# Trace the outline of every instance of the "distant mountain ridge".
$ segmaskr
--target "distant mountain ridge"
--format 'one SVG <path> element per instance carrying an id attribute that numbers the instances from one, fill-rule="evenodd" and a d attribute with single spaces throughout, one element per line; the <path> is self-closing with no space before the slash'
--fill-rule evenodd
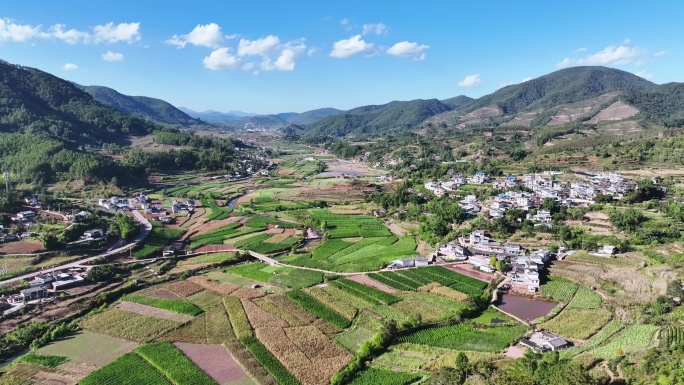
<path id="1" fill-rule="evenodd" d="M 86 86 L 78 85 L 78 87 L 93 96 L 94 99 L 102 103 L 113 107 L 127 114 L 162 124 L 178 125 L 186 127 L 205 124 L 200 119 L 193 118 L 164 100 L 143 96 L 131 96 L 122 94 L 111 88 L 100 86 Z"/>
<path id="2" fill-rule="evenodd" d="M 296 124 L 301 125 L 313 123 L 326 117 L 342 113 L 342 110 L 331 108 L 324 108 L 298 113 L 292 112 L 261 115 L 236 111 L 222 112 L 209 110 L 202 112 L 195 111 L 182 107 L 178 108 L 191 116 L 201 119 L 208 122 L 219 124 L 237 129 L 265 129 L 265 130 L 282 128 L 290 124 Z"/>

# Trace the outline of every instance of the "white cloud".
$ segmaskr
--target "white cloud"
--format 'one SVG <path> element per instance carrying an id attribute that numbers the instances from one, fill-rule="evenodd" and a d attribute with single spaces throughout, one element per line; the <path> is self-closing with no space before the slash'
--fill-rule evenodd
<path id="1" fill-rule="evenodd" d="M 342 25 L 348 25 L 350 21 L 350 20 L 346 18 L 345 18 L 341 20 L 340 23 Z"/>
<path id="2" fill-rule="evenodd" d="M 104 25 L 98 25 L 94 27 L 94 32 L 93 39 L 95 43 L 103 42 L 112 43 L 124 41 L 130 43 L 140 40 L 141 35 L 139 31 L 140 23 L 120 23 L 115 25 L 111 22 Z"/>
<path id="3" fill-rule="evenodd" d="M 565 58 L 560 62 L 556 64 L 557 67 L 564 68 L 575 66 L 590 65 L 619 65 L 632 64 L 639 65 L 644 63 L 645 51 L 638 47 L 634 47 L 626 45 L 621 45 L 619 46 L 609 46 L 594 54 L 581 58 Z"/>
<path id="4" fill-rule="evenodd" d="M 277 46 L 280 42 L 279 37 L 272 35 L 271 35 L 255 40 L 240 39 L 238 47 L 238 56 L 262 55 L 261 56 L 268 54 L 270 50 Z"/>
<path id="5" fill-rule="evenodd" d="M 79 68 L 76 64 L 72 63 L 67 63 L 62 67 L 64 71 L 66 71 L 75 70 Z"/>
<path id="6" fill-rule="evenodd" d="M 660 52 L 656 52 L 653 56 L 657 58 L 665 55 L 668 54 L 668 51 L 658 51 Z"/>
<path id="7" fill-rule="evenodd" d="M 281 71 L 293 71 L 295 67 L 295 61 L 298 56 L 307 48 L 303 43 L 298 44 L 294 44 L 288 43 L 282 50 L 279 55 L 275 62 L 275 68 Z"/>
<path id="8" fill-rule="evenodd" d="M 387 26 L 382 23 L 378 23 L 376 24 L 364 24 L 362 34 L 365 35 L 373 33 L 373 34 L 380 35 L 387 34 L 388 30 Z"/>
<path id="9" fill-rule="evenodd" d="M 526 77 L 522 79 L 521 82 L 522 83 L 526 82 L 533 79 L 533 77 Z"/>
<path id="10" fill-rule="evenodd" d="M 249 71 L 253 70 L 253 69 L 255 65 L 254 63 L 249 62 L 244 64 L 243 65 L 241 68 L 243 71 Z"/>
<path id="11" fill-rule="evenodd" d="M 462 81 L 458 83 L 458 86 L 464 88 L 475 88 L 481 85 L 482 81 L 480 75 L 481 74 L 474 74 L 472 75 L 467 75 Z"/>
<path id="12" fill-rule="evenodd" d="M 118 61 L 123 61 L 125 56 L 121 53 L 114 52 L 110 50 L 105 53 L 101 55 L 103 60 L 111 62 Z"/>
<path id="13" fill-rule="evenodd" d="M 651 79 L 653 76 L 653 74 L 646 71 L 647 70 L 644 70 L 637 72 L 634 74 L 645 79 Z"/>
<path id="14" fill-rule="evenodd" d="M 224 40 L 224 36 L 222 34 L 221 27 L 215 23 L 210 23 L 205 25 L 198 24 L 190 33 L 181 35 L 175 35 L 166 41 L 166 43 L 174 45 L 180 48 L 184 48 L 189 43 L 197 46 L 201 46 L 211 48 L 220 48 Z M 237 35 L 230 35 L 225 38 L 230 39 L 237 37 Z"/>
<path id="15" fill-rule="evenodd" d="M 412 57 L 416 60 L 421 60 L 425 59 L 426 55 L 423 51 L 424 51 L 430 47 L 426 45 L 418 45 L 418 43 L 414 42 L 403 41 L 395 44 L 387 50 L 387 53 L 394 56 Z"/>
<path id="16" fill-rule="evenodd" d="M 240 63 L 240 59 L 236 56 L 231 54 L 228 48 L 219 48 L 211 52 L 211 54 L 203 59 L 203 63 L 205 67 L 209 69 L 214 70 L 234 69 L 238 67 Z"/>
<path id="17" fill-rule="evenodd" d="M 314 47 L 310 48 L 307 52 L 307 56 L 312 57 L 318 50 L 318 48 L 317 47 Z"/>
<path id="18" fill-rule="evenodd" d="M 338 41 L 334 43 L 333 48 L 329 56 L 336 58 L 347 58 L 356 54 L 363 52 L 367 52 L 373 49 L 374 45 L 371 43 L 367 43 L 361 39 L 361 35 L 357 35 L 353 36 L 348 39 L 343 39 Z"/>
<path id="19" fill-rule="evenodd" d="M 627 45 L 631 44 L 632 40 L 631 42 L 631 39 L 627 38 L 623 40 L 622 44 Z"/>
<path id="20" fill-rule="evenodd" d="M 9 19 L 0 19 L 0 42 L 26 42 L 39 39 L 46 40 L 59 40 L 69 44 L 76 44 L 80 43 L 89 44 L 110 43 L 125 42 L 132 43 L 140 40 L 141 36 L 139 31 L 140 27 L 140 23 L 123 23 L 115 24 L 111 22 L 104 25 L 96 25 L 91 32 L 81 31 L 74 29 L 66 29 L 66 26 L 62 24 L 57 24 L 45 29 L 40 25 L 35 26 L 18 24 Z"/>
<path id="21" fill-rule="evenodd" d="M 583 47 L 581 48 L 579 48 L 573 51 L 573 54 L 577 54 L 580 53 L 585 52 L 589 49 Z"/>

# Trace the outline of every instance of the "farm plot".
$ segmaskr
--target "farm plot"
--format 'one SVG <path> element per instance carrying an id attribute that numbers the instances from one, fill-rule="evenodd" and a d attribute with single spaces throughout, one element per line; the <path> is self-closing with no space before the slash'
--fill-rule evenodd
<path id="1" fill-rule="evenodd" d="M 203 290 L 202 287 L 190 281 L 176 281 L 166 285 L 163 285 L 162 288 L 169 291 L 174 293 L 181 297 L 185 298 L 189 296 L 199 292 Z"/>
<path id="2" fill-rule="evenodd" d="M 570 301 L 575 293 L 578 289 L 579 285 L 570 281 L 559 277 L 551 276 L 547 282 L 541 286 L 541 290 L 544 295 L 554 301 L 566 303 Z"/>
<path id="3" fill-rule="evenodd" d="M 272 295 L 253 301 L 264 310 L 277 316 L 291 326 L 304 326 L 313 324 L 317 318 L 283 295 Z"/>
<path id="4" fill-rule="evenodd" d="M 389 272 L 373 273 L 367 275 L 371 278 L 381 283 L 402 291 L 415 291 L 419 288 L 434 282 L 446 286 L 470 296 L 480 296 L 488 284 L 484 282 L 439 266 L 431 266 L 422 268 L 410 269 Z"/>
<path id="5" fill-rule="evenodd" d="M 453 317 L 458 317 L 467 307 L 464 303 L 458 302 L 436 295 L 428 293 L 409 292 L 395 294 L 403 300 L 390 306 L 404 314 L 420 315 L 424 322 L 429 322 L 441 320 Z"/>
<path id="6" fill-rule="evenodd" d="M 601 309 L 590 309 L 566 308 L 558 315 L 549 321 L 542 323 L 540 326 L 566 338 L 575 339 L 585 339 L 596 333 L 600 329 L 611 319 L 611 312 Z"/>
<path id="7" fill-rule="evenodd" d="M 314 222 L 321 223 L 325 222 L 325 229 L 328 233 L 331 239 L 339 238 L 360 237 L 387 237 L 392 235 L 389 230 L 380 219 L 368 216 L 358 215 L 342 215 L 334 214 L 327 210 L 323 209 L 310 209 L 311 218 Z"/>
<path id="8" fill-rule="evenodd" d="M 365 385 L 369 384 L 380 385 L 406 385 L 411 384 L 420 379 L 423 376 L 412 373 L 398 372 L 380 368 L 370 367 L 358 373 L 351 381 L 348 385 Z"/>
<path id="9" fill-rule="evenodd" d="M 152 297 L 138 294 L 130 294 L 123 297 L 122 301 L 132 302 L 153 307 L 191 316 L 195 316 L 203 312 L 202 310 L 193 304 L 187 301 Z"/>
<path id="10" fill-rule="evenodd" d="M 567 308 L 572 309 L 599 309 L 602 303 L 602 298 L 596 293 L 592 290 L 584 286 L 580 286 L 573 298 L 567 306 Z"/>
<path id="11" fill-rule="evenodd" d="M 233 223 L 219 229 L 195 236 L 191 237 L 189 247 L 192 251 L 193 250 L 206 245 L 223 245 L 226 240 L 261 231 L 264 229 L 250 228 L 239 230 L 237 229 L 243 226 L 241 223 Z"/>
<path id="12" fill-rule="evenodd" d="M 305 327 L 277 328 L 261 328 L 256 330 L 257 337 L 263 344 L 283 365 L 289 371 L 304 385 L 319 385 L 328 384 L 333 374 L 338 370 L 344 367 L 351 358 L 351 354 L 331 340 L 315 326 L 303 326 Z"/>
<path id="13" fill-rule="evenodd" d="M 228 315 L 234 332 L 237 338 L 241 340 L 253 336 L 252 327 L 250 324 L 242 304 L 240 300 L 234 297 L 225 297 L 223 300 L 224 306 Z"/>
<path id="14" fill-rule="evenodd" d="M 349 293 L 362 298 L 372 303 L 391 305 L 402 300 L 400 297 L 390 294 L 384 292 L 348 279 L 339 279 L 331 282 L 331 285 L 335 286 Z"/>
<path id="15" fill-rule="evenodd" d="M 354 243 L 334 239 L 332 244 L 327 245 L 330 240 L 323 243 L 310 254 L 284 257 L 280 259 L 282 262 L 297 266 L 310 267 L 339 272 L 358 272 L 378 270 L 384 267 L 394 259 L 404 257 L 416 255 L 416 243 L 415 238 L 409 236 L 398 239 L 392 235 L 387 237 L 380 237 L 364 238 Z M 316 251 L 322 248 L 324 251 Z"/>
<path id="16" fill-rule="evenodd" d="M 229 207 L 217 206 L 215 199 L 205 198 L 200 199 L 202 206 L 211 209 L 211 214 L 207 215 L 207 220 L 220 220 L 228 218 L 228 217 L 233 210 Z"/>
<path id="17" fill-rule="evenodd" d="M 161 256 L 161 251 L 172 241 L 181 237 L 185 230 L 181 230 L 166 228 L 163 227 L 163 225 L 156 222 L 152 222 L 152 230 L 145 241 L 143 246 L 133 252 L 133 256 L 138 259 L 150 258 L 156 256 Z"/>
<path id="18" fill-rule="evenodd" d="M 678 324 L 671 324 L 662 328 L 660 332 L 660 340 L 661 346 L 670 348 L 674 348 L 682 345 L 682 342 L 684 342 L 684 325 Z"/>
<path id="19" fill-rule="evenodd" d="M 208 309 L 213 307 L 217 304 L 221 303 L 222 299 L 222 296 L 211 291 L 205 290 L 192 295 L 186 298 L 191 303 L 195 305 L 204 311 L 208 310 Z"/>
<path id="20" fill-rule="evenodd" d="M 262 282 L 267 282 L 286 286 L 294 288 L 301 288 L 311 286 L 322 282 L 323 278 L 323 273 L 314 271 L 304 270 L 285 267 L 272 266 L 262 262 L 248 263 L 227 268 L 225 272 Z"/>
<path id="21" fill-rule="evenodd" d="M 293 376 L 292 376 L 277 358 L 256 338 L 252 336 L 240 340 L 244 346 L 252 355 L 268 372 L 281 385 L 298 385 L 301 383 Z"/>
<path id="22" fill-rule="evenodd" d="M 627 327 L 624 331 L 613 338 L 606 344 L 588 352 L 599 358 L 608 359 L 615 357 L 615 353 L 618 349 L 625 354 L 640 352 L 644 351 L 650 347 L 653 337 L 658 330 L 657 326 L 651 325 L 638 324 Z"/>
<path id="23" fill-rule="evenodd" d="M 452 367 L 458 354 L 462 353 L 466 355 L 470 362 L 485 361 L 491 362 L 504 358 L 503 354 L 477 351 L 459 351 L 431 346 L 406 343 L 399 343 L 390 347 L 387 351 L 375 360 L 375 363 L 384 366 L 409 370 L 420 370 L 437 371 L 442 367 Z"/>
<path id="24" fill-rule="evenodd" d="M 206 373 L 201 370 L 180 351 L 179 349 L 169 342 L 158 342 L 146 345 L 137 348 L 135 352 L 147 361 L 151 365 L 177 385 L 191 384 L 196 385 L 217 385 Z"/>
<path id="25" fill-rule="evenodd" d="M 142 315 L 124 310 L 113 308 L 97 314 L 83 321 L 81 325 L 84 329 L 113 336 L 141 342 L 148 342 L 176 328 L 182 324 L 181 322 L 173 321 L 150 316 Z"/>
<path id="26" fill-rule="evenodd" d="M 516 340 L 521 337 L 526 330 L 525 326 L 506 326 L 494 327 L 483 329 L 477 329 L 470 325 L 459 325 L 421 330 L 398 338 L 398 342 L 405 342 L 409 343 L 439 347 L 456 350 L 466 350 L 488 352 L 501 352 L 509 345 Z"/>
<path id="27" fill-rule="evenodd" d="M 382 323 L 378 316 L 369 312 L 363 311 L 355 319 L 351 327 L 344 331 L 333 336 L 333 339 L 352 352 L 358 352 L 364 342 L 372 339 L 382 328 Z"/>
<path id="28" fill-rule="evenodd" d="M 211 377 L 217 384 L 238 383 L 242 385 L 252 384 L 253 383 L 235 360 L 227 354 L 226 350 L 221 345 L 208 345 L 181 343 L 175 343 L 175 346 L 181 350 L 191 361 Z"/>
<path id="29" fill-rule="evenodd" d="M 90 374 L 79 382 L 80 385 L 126 384 L 165 385 L 170 385 L 171 383 L 165 376 L 153 368 L 150 364 L 137 354 L 133 353 L 128 353 L 106 366 Z"/>
<path id="30" fill-rule="evenodd" d="M 333 310 L 316 299 L 315 298 L 300 290 L 294 290 L 289 292 L 285 293 L 286 296 L 316 316 L 339 328 L 344 329 L 350 325 L 349 321 L 337 312 Z"/>
<path id="31" fill-rule="evenodd" d="M 568 349 L 560 353 L 563 358 L 571 358 L 579 354 L 592 349 L 596 348 L 623 329 L 624 327 L 623 325 L 617 322 L 613 321 L 607 325 L 598 332 L 591 337 L 585 344 L 578 348 Z"/>
<path id="32" fill-rule="evenodd" d="M 273 235 L 271 234 L 260 234 L 244 239 L 240 240 L 235 243 L 235 246 L 240 249 L 253 251 L 258 253 L 269 254 L 290 250 L 294 246 L 298 245 L 301 241 L 301 237 L 288 237 L 278 243 L 277 238 L 280 238 L 280 234 Z"/>
<path id="33" fill-rule="evenodd" d="M 144 315 L 161 318 L 184 323 L 192 320 L 192 317 L 184 314 L 180 314 L 176 312 L 165 310 L 155 307 L 145 305 L 133 302 L 123 301 L 116 306 L 116 308 L 132 312 L 139 314 Z"/>
<path id="34" fill-rule="evenodd" d="M 178 266 L 182 266 L 204 264 L 208 265 L 213 264 L 226 263 L 230 261 L 237 261 L 238 257 L 237 253 L 233 252 L 225 252 L 223 253 L 210 253 L 199 255 L 189 258 L 183 260 L 178 262 Z"/>
<path id="35" fill-rule="evenodd" d="M 105 335 L 84 330 L 72 336 L 58 340 L 37 350 L 37 353 L 45 355 L 54 355 L 65 356 L 70 360 L 102 367 L 112 362 L 124 354 L 131 351 L 136 348 L 139 344 L 134 342 L 112 337 Z M 92 346 L 97 346 L 97 349 L 92 349 Z"/>

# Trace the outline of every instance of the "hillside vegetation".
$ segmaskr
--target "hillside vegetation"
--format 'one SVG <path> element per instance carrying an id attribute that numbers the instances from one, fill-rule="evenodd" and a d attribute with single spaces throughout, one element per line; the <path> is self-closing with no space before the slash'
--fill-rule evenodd
<path id="1" fill-rule="evenodd" d="M 150 120 L 157 123 L 183 126 L 200 125 L 205 123 L 200 120 L 190 117 L 189 115 L 163 100 L 144 96 L 130 96 L 122 94 L 111 88 L 100 86 L 80 86 L 80 88 L 92 96 L 97 101 L 115 108 L 120 111 L 146 120 Z"/>

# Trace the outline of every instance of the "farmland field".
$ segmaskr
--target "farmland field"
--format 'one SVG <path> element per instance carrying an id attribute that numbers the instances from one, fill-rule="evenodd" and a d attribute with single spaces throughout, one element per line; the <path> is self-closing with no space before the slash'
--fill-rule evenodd
<path id="1" fill-rule="evenodd" d="M 457 317 L 466 309 L 466 305 L 463 303 L 444 298 L 440 296 L 429 293 L 407 292 L 395 294 L 403 300 L 390 306 L 405 314 L 419 314 L 424 322 L 429 322 L 436 321 L 452 317 Z"/>
<path id="2" fill-rule="evenodd" d="M 297 385 L 301 383 L 290 374 L 276 358 L 260 343 L 258 339 L 252 336 L 240 340 L 245 347 L 264 368 L 277 380 L 280 385 Z"/>
<path id="3" fill-rule="evenodd" d="M 392 371 L 384 369 L 372 367 L 370 367 L 358 373 L 351 381 L 348 385 L 365 385 L 369 384 L 378 385 L 407 385 L 419 380 L 422 376 L 416 374 Z"/>
<path id="4" fill-rule="evenodd" d="M 409 343 L 401 343 L 390 346 L 387 351 L 377 358 L 374 362 L 385 367 L 399 368 L 407 370 L 422 370 L 435 371 L 444 366 L 452 367 L 456 357 L 459 353 L 464 353 L 472 363 L 480 360 L 491 361 L 503 358 L 503 354 L 477 351 L 463 351 Z"/>
<path id="5" fill-rule="evenodd" d="M 337 312 L 322 303 L 313 297 L 300 290 L 294 290 L 284 294 L 289 298 L 313 314 L 337 327 L 344 329 L 350 325 L 350 322 Z"/>
<path id="6" fill-rule="evenodd" d="M 657 326 L 652 325 L 636 324 L 628 327 L 622 332 L 614 337 L 606 344 L 593 350 L 588 351 L 594 356 L 605 359 L 609 359 L 615 357 L 615 352 L 619 349 L 625 354 L 640 352 L 645 351 L 651 344 L 653 337 L 658 330 Z"/>
<path id="7" fill-rule="evenodd" d="M 667 347 L 674 348 L 682 345 L 684 341 L 684 325 L 678 324 L 671 324 L 662 328 L 660 332 L 660 337 L 661 345 Z"/>
<path id="8" fill-rule="evenodd" d="M 148 316 L 138 314 L 123 310 L 112 308 L 97 314 L 83 321 L 81 325 L 84 329 L 99 332 L 113 336 L 141 342 L 148 342 L 181 325 L 179 322 Z"/>
<path id="9" fill-rule="evenodd" d="M 169 342 L 158 342 L 138 347 L 135 352 L 149 362 L 155 368 L 166 376 L 176 385 L 190 384 L 197 385 L 213 385 L 217 384 L 210 377 L 191 362 L 179 349 Z"/>
<path id="10" fill-rule="evenodd" d="M 212 378 L 218 384 L 250 385 L 254 383 L 245 373 L 241 366 L 231 357 L 221 345 L 204 345 L 180 343 L 174 344 L 194 363 Z"/>
<path id="11" fill-rule="evenodd" d="M 281 242 L 275 243 L 267 242 L 275 235 L 269 234 L 261 234 L 240 240 L 235 243 L 235 247 L 245 250 L 250 250 L 259 253 L 266 254 L 270 254 L 289 250 L 300 242 L 302 238 L 296 237 L 289 237 Z"/>
<path id="12" fill-rule="evenodd" d="M 610 338 L 617 333 L 622 330 L 624 326 L 617 322 L 613 321 L 605 326 L 598 332 L 591 337 L 585 344 L 578 348 L 570 349 L 563 351 L 561 354 L 562 357 L 573 357 L 581 353 L 595 348 L 601 345 Z"/>
<path id="13" fill-rule="evenodd" d="M 562 302 L 566 302 L 570 301 L 577 290 L 579 285 L 575 283 L 562 278 L 551 276 L 547 282 L 541 286 L 541 290 L 544 295 L 555 301 Z"/>
<path id="14" fill-rule="evenodd" d="M 566 308 L 589 309 L 597 309 L 601 307 L 602 301 L 601 297 L 592 290 L 581 285 L 570 302 Z"/>
<path id="15" fill-rule="evenodd" d="M 192 316 L 196 316 L 202 312 L 202 310 L 193 304 L 184 300 L 179 300 L 159 298 L 151 297 L 138 294 L 130 294 L 123 297 L 121 301 L 133 302 L 149 306 L 171 311 Z"/>
<path id="16" fill-rule="evenodd" d="M 185 231 L 186 230 L 180 230 L 165 228 L 159 223 L 154 221 L 152 222 L 153 228 L 143 245 L 143 246 L 133 252 L 133 256 L 138 259 L 157 257 L 161 256 L 162 250 L 174 240 L 180 238 Z"/>
<path id="17" fill-rule="evenodd" d="M 38 353 L 48 355 L 59 355 L 68 357 L 72 361 L 82 362 L 98 366 L 104 366 L 108 364 L 124 354 L 131 351 L 137 347 L 137 343 L 85 330 L 80 332 L 75 335 L 64 338 L 43 347 L 37 350 Z M 89 348 L 96 345 L 99 347 L 96 350 Z"/>
<path id="18" fill-rule="evenodd" d="M 135 353 L 127 353 L 115 361 L 99 370 L 92 373 L 78 383 L 82 385 L 124 384 L 166 385 L 171 384 L 164 375 L 157 371 L 147 362 Z"/>
<path id="19" fill-rule="evenodd" d="M 439 266 L 426 267 L 368 274 L 369 277 L 382 283 L 398 290 L 409 291 L 414 291 L 421 287 L 434 282 L 461 292 L 468 295 L 475 296 L 481 295 L 486 287 L 487 283 L 476 279 Z"/>
<path id="20" fill-rule="evenodd" d="M 524 326 L 505 326 L 482 329 L 476 329 L 469 325 L 458 325 L 452 326 L 422 330 L 399 337 L 397 341 L 445 348 L 457 350 L 467 350 L 489 352 L 498 352 L 502 351 L 511 343 L 520 338 L 526 329 Z"/>
<path id="21" fill-rule="evenodd" d="M 602 328 L 611 319 L 611 314 L 608 310 L 594 309 L 583 309 L 566 307 L 562 312 L 549 321 L 542 323 L 540 326 L 549 330 L 566 338 L 575 339 L 584 339 L 588 338 Z"/>
<path id="22" fill-rule="evenodd" d="M 301 288 L 311 286 L 322 282 L 323 278 L 323 273 L 314 271 L 304 270 L 286 267 L 271 266 L 263 262 L 255 262 L 238 265 L 225 269 L 225 273 L 233 274 L 261 282 L 267 282 L 295 288 Z"/>

